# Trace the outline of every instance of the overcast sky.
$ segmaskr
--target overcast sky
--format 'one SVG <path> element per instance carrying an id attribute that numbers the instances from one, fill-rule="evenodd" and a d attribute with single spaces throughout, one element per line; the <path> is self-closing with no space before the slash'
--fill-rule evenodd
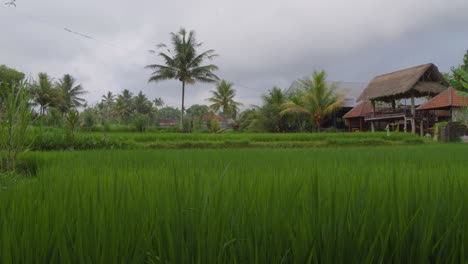
<path id="1" fill-rule="evenodd" d="M 73 74 L 88 92 L 86 99 L 91 103 L 96 103 L 105 92 L 110 91 L 117 93 L 126 88 L 137 94 L 141 89 L 149 98 L 162 97 L 167 104 L 179 107 L 181 90 L 179 82 L 168 81 L 147 84 L 150 72 L 144 69 L 145 64 L 162 62 L 147 52 L 160 42 L 169 43 L 169 32 L 177 32 L 181 26 L 196 31 L 198 40 L 204 43 L 203 49 L 214 49 L 221 56 L 214 61 L 220 68 L 218 76 L 236 84 L 238 100 L 247 105 L 260 103 L 260 95 L 275 85 L 286 89 L 296 79 L 309 75 L 315 70 L 327 70 L 329 81 L 368 82 L 373 76 L 400 69 L 430 62 L 435 63 L 441 71 L 448 71 L 451 66 L 460 64 L 464 53 L 468 46 L 468 0 L 462 0 L 234 0 L 199 0 L 195 1 L 169 0 L 142 0 L 136 1 L 104 0 L 16 0 L 16 8 L 2 5 L 0 9 L 0 30 L 1 34 L 0 63 L 15 68 L 35 77 L 38 72 L 47 72 L 56 79 L 65 73 Z M 214 85 L 198 84 L 187 88 L 186 106 L 198 103 L 204 103 Z M 92 40 L 67 32 L 64 28 L 90 36 L 97 40 Z"/>

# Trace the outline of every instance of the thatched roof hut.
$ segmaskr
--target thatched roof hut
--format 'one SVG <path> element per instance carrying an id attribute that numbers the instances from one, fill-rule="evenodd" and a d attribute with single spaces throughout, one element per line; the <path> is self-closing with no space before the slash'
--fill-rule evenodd
<path id="1" fill-rule="evenodd" d="M 448 86 L 448 84 L 445 80 L 442 75 L 434 64 L 430 63 L 382 75 L 375 77 L 369 84 L 359 97 L 358 101 L 372 100 L 388 102 L 404 98 L 428 96 L 434 96 L 445 90 Z"/>

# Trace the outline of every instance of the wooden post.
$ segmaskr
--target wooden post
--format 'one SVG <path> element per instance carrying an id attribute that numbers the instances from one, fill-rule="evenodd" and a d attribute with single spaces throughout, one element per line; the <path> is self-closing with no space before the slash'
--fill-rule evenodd
<path id="1" fill-rule="evenodd" d="M 423 137 L 424 135 L 423 123 L 424 123 L 423 119 L 421 119 L 420 122 L 420 136 Z"/>
<path id="2" fill-rule="evenodd" d="M 373 113 L 372 117 L 375 117 L 375 109 L 376 111 L 375 107 L 376 109 L 375 104 L 375 100 L 373 100 L 371 101 Z"/>
<path id="3" fill-rule="evenodd" d="M 404 119 L 404 132 L 407 133 L 407 120 L 405 116 Z"/>
<path id="4" fill-rule="evenodd" d="M 375 130 L 374 121 L 371 121 L 371 132 L 375 132 Z"/>
<path id="5" fill-rule="evenodd" d="M 416 126 L 415 128 L 416 123 L 415 116 L 416 118 L 415 111 L 415 98 L 413 92 L 411 95 L 411 114 L 412 118 L 411 120 L 412 128 L 412 132 L 413 134 L 416 133 Z"/>

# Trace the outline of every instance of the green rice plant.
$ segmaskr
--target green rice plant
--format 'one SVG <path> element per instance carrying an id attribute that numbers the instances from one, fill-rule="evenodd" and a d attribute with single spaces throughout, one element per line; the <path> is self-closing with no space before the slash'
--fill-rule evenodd
<path id="1" fill-rule="evenodd" d="M 468 259 L 468 209 L 468 181 L 465 163 L 467 148 L 463 144 L 384 147 L 364 147 L 292 149 L 242 149 L 114 150 L 31 153 L 29 158 L 40 158 L 35 178 L 0 190 L 0 263 L 17 263 L 466 263 Z"/>

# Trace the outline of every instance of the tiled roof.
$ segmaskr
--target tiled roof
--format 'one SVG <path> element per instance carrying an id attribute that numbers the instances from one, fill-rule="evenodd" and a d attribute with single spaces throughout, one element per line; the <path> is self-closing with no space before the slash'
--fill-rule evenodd
<path id="1" fill-rule="evenodd" d="M 444 108 L 457 107 L 468 106 L 468 97 L 460 95 L 458 91 L 451 87 L 449 87 L 449 88 L 442 92 L 438 95 L 433 98 L 429 101 L 417 108 L 417 110 L 443 109 Z"/>
<path id="2" fill-rule="evenodd" d="M 349 111 L 349 112 L 342 117 L 346 119 L 351 118 L 363 117 L 365 116 L 372 111 L 372 106 L 371 102 L 367 101 L 365 102 L 363 102 Z"/>

